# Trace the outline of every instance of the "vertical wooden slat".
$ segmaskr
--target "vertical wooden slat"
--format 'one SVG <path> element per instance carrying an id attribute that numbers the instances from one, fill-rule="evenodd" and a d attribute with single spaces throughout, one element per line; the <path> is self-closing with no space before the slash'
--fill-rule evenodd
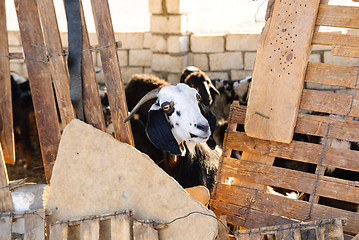
<path id="1" fill-rule="evenodd" d="M 295 1 L 284 0 L 275 2 L 272 16 L 266 25 L 263 31 L 259 42 L 253 75 L 253 80 L 249 93 L 249 97 L 245 123 L 245 131 L 248 136 L 268 140 L 286 143 L 290 143 L 293 136 L 303 85 L 307 63 L 310 54 L 311 46 L 311 41 L 320 0 L 309 0 Z"/>
<path id="2" fill-rule="evenodd" d="M 24 233 L 24 240 L 44 240 L 45 238 L 45 209 L 40 209 L 42 210 L 38 210 L 31 214 L 25 214 L 24 219 L 25 230 Z"/>
<path id="3" fill-rule="evenodd" d="M 278 231 L 276 235 L 276 239 L 279 240 L 301 240 L 301 236 L 300 229 L 290 229 L 286 230 Z"/>
<path id="4" fill-rule="evenodd" d="M 96 29 L 97 33 L 100 50 L 102 64 L 105 77 L 108 94 L 109 103 L 111 110 L 111 115 L 114 128 L 115 138 L 130 145 L 134 146 L 133 138 L 131 129 L 130 122 L 125 123 L 123 122 L 126 117 L 128 112 L 125 94 L 116 47 L 116 44 L 107 0 L 91 0 Z"/>
<path id="5" fill-rule="evenodd" d="M 67 71 L 60 35 L 58 27 L 54 5 L 52 0 L 37 0 L 44 36 L 45 41 L 47 50 L 50 56 L 49 61 L 51 69 L 53 81 L 54 86 L 56 93 L 57 102 L 62 122 L 64 126 L 68 124 L 71 120 L 75 118 L 75 113 L 71 101 L 69 89 L 69 77 Z"/>
<path id="6" fill-rule="evenodd" d="M 229 236 L 227 226 L 227 216 L 225 215 L 221 215 L 219 218 L 220 221 L 218 221 L 218 232 L 217 239 L 220 240 L 229 240 Z"/>
<path id="7" fill-rule="evenodd" d="M 12 217 L 0 217 L 0 240 L 11 240 L 12 238 L 12 227 L 11 229 L 12 221 Z"/>
<path id="8" fill-rule="evenodd" d="M 103 131 L 106 131 L 106 126 L 102 110 L 97 81 L 96 80 L 96 75 L 93 63 L 92 53 L 88 49 L 90 48 L 90 44 L 85 18 L 81 0 L 80 4 L 82 23 L 82 50 L 83 48 L 82 57 L 82 64 L 81 62 L 82 69 L 83 91 L 83 99 L 85 118 L 86 122 Z"/>
<path id="9" fill-rule="evenodd" d="M 12 103 L 11 98 L 11 88 L 10 71 L 10 67 L 9 58 L 6 57 L 9 56 L 8 36 L 7 31 L 5 5 L 5 0 L 0 0 L 0 142 L 2 146 L 4 158 L 6 163 L 15 164 L 15 147 L 13 127 Z"/>
<path id="10" fill-rule="evenodd" d="M 123 214 L 124 215 L 118 215 L 111 217 L 111 240 L 130 240 L 131 238 L 131 226 L 129 217 L 127 215 Z"/>
<path id="11" fill-rule="evenodd" d="M 145 224 L 138 222 L 134 222 L 133 225 L 133 234 L 134 240 L 140 240 L 144 239 L 149 240 L 157 240 L 159 239 L 158 235 L 158 231 L 155 230 L 151 225 Z"/>
<path id="12" fill-rule="evenodd" d="M 10 212 L 14 210 L 9 187 L 8 186 L 9 180 L 8 182 L 8 177 L 5 163 L 3 157 L 1 143 L 0 145 L 0 212 Z"/>
<path id="13" fill-rule="evenodd" d="M 242 234 L 244 233 L 240 234 L 238 232 L 235 236 L 236 240 L 260 240 L 260 236 L 261 237 L 259 232 L 253 232 L 255 233 Z"/>
<path id="14" fill-rule="evenodd" d="M 333 220 L 332 224 L 329 225 L 328 238 L 329 239 L 344 240 L 343 226 L 342 221 L 341 219 L 333 219 Z"/>
<path id="15" fill-rule="evenodd" d="M 67 240 L 68 238 L 68 225 L 64 223 L 62 224 L 58 224 L 50 225 L 50 240 Z"/>
<path id="16" fill-rule="evenodd" d="M 56 156 L 60 139 L 60 130 L 53 91 L 50 72 L 46 63 L 41 61 L 46 58 L 46 52 L 44 48 L 44 42 L 41 29 L 40 21 L 38 13 L 36 0 L 30 0 L 24 1 L 18 0 L 14 0 L 18 19 L 22 42 L 24 50 L 30 85 L 33 102 L 37 125 L 42 155 L 46 178 L 49 183 L 52 171 L 52 164 L 54 163 Z"/>
<path id="17" fill-rule="evenodd" d="M 99 227 L 100 225 L 99 219 L 96 219 L 92 220 L 87 220 L 80 223 L 80 240 L 98 240 L 99 238 L 100 231 Z"/>

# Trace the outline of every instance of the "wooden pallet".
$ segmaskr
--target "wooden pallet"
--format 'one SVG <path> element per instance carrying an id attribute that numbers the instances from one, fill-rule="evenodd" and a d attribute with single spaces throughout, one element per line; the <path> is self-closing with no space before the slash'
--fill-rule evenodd
<path id="1" fill-rule="evenodd" d="M 359 203 L 359 186 L 358 182 L 359 166 L 359 151 L 338 149 L 331 147 L 333 139 L 354 142 L 359 142 L 359 121 L 353 120 L 353 117 L 359 117 L 358 92 L 359 67 L 351 67 L 309 62 L 303 69 L 304 73 L 302 79 L 294 77 L 293 81 L 343 87 L 348 89 L 348 93 L 338 93 L 328 90 L 306 90 L 301 83 L 289 91 L 301 92 L 297 102 L 286 98 L 283 92 L 287 91 L 285 85 L 279 85 L 281 90 L 272 91 L 282 79 L 275 77 L 267 81 L 261 81 L 261 86 L 256 85 L 256 71 L 269 66 L 256 65 L 254 70 L 253 87 L 262 88 L 250 91 L 248 107 L 240 106 L 237 101 L 232 104 L 229 119 L 229 125 L 225 136 L 223 155 L 221 159 L 217 185 L 212 196 L 211 207 L 219 215 L 225 214 L 229 223 L 247 228 L 253 228 L 294 223 L 300 221 L 311 221 L 334 218 L 347 218 L 347 224 L 344 228 L 344 232 L 353 235 L 359 233 L 359 213 L 354 210 L 348 210 L 347 206 L 357 207 Z M 327 26 L 359 29 L 359 7 L 333 6 L 319 3 L 315 26 Z M 335 33 L 319 33 L 315 27 L 311 39 L 311 44 L 327 45 L 333 46 L 332 54 L 348 57 L 358 57 L 359 41 L 358 36 Z M 303 200 L 296 200 L 268 193 L 266 185 L 296 192 L 305 193 Z M 322 139 L 323 144 L 299 140 L 291 140 L 288 144 L 284 139 L 291 135 L 299 136 L 299 134 Z M 298 168 L 290 169 L 278 165 L 279 159 L 299 165 L 310 164 L 311 171 L 298 170 Z M 280 8 L 278 4 L 299 4 L 293 1 L 276 0 L 271 15 L 280 14 L 289 8 Z M 341 170 L 345 176 L 330 176 L 324 172 L 330 166 Z M 271 69 L 276 69 L 282 61 L 257 61 L 262 55 L 257 55 L 256 63 L 268 64 Z M 251 138 L 247 133 L 247 124 L 255 118 L 258 129 L 251 125 Z M 230 158 L 233 150 L 243 151 L 241 159 Z M 285 121 L 280 125 L 273 123 L 282 117 L 286 119 L 295 116 L 295 121 Z M 272 111 L 272 104 L 276 104 L 275 117 L 265 113 Z M 291 101 L 292 108 L 288 113 L 285 101 Z M 271 97 L 276 100 L 263 101 L 262 97 Z M 344 119 L 333 117 L 328 114 L 342 115 Z M 277 127 L 282 127 L 288 132 L 276 131 Z M 284 20 L 275 25 L 286 26 Z M 304 114 L 308 112 L 321 112 L 323 114 Z M 256 111 L 259 102 L 262 106 L 260 111 Z M 261 41 L 269 40 L 266 36 L 262 36 Z M 271 45 L 259 45 L 269 49 Z M 253 95 L 262 91 L 267 93 L 257 95 Z M 271 32 L 270 28 L 262 33 Z M 261 131 L 266 128 L 264 135 Z M 348 178 L 351 173 L 354 177 Z M 306 54 L 310 53 L 309 47 Z M 251 105 L 254 101 L 257 105 Z"/>

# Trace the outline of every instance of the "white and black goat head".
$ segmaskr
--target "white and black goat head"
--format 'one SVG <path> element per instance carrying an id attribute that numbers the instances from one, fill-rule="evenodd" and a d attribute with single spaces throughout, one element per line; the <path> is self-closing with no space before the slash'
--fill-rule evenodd
<path id="1" fill-rule="evenodd" d="M 211 105 L 213 101 L 213 95 L 219 95 L 219 92 L 212 83 L 210 78 L 202 71 L 198 68 L 194 66 L 188 66 L 182 73 L 180 80 L 181 83 L 185 83 L 191 87 L 195 88 L 199 93 L 200 94 L 202 103 L 207 106 Z"/>
<path id="2" fill-rule="evenodd" d="M 175 85 L 167 86 L 153 90 L 146 94 L 138 103 L 124 121 L 129 120 L 141 105 L 153 98 L 157 98 L 155 102 L 151 107 L 148 113 L 148 119 L 146 129 L 147 134 L 152 143 L 159 149 L 163 151 L 169 152 L 174 155 L 185 155 L 185 149 L 183 145 L 185 142 L 187 146 L 200 142 L 206 142 L 216 126 L 216 118 L 209 108 L 200 103 L 200 95 L 196 90 L 183 83 Z"/>

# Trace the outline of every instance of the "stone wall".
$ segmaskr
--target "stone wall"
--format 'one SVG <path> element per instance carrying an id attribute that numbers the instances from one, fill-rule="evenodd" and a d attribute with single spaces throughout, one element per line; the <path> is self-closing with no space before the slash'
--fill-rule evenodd
<path id="1" fill-rule="evenodd" d="M 126 33 L 115 33 L 116 40 L 122 42 L 122 47 L 118 49 L 118 52 L 123 80 L 125 84 L 134 73 L 153 73 L 167 80 L 172 83 L 177 83 L 181 73 L 186 66 L 191 65 L 195 65 L 207 73 L 210 77 L 214 79 L 218 78 L 222 79 L 237 80 L 251 74 L 253 69 L 260 34 L 232 34 L 209 36 L 202 36 L 191 33 L 187 30 L 188 20 L 188 5 L 191 0 L 174 0 L 170 1 L 162 0 L 149 0 L 149 10 L 152 14 L 150 20 L 150 32 Z M 330 52 L 331 48 L 326 46 L 314 46 L 310 57 L 310 61 L 342 65 L 357 65 L 359 60 L 332 56 Z M 10 52 L 22 52 L 19 32 L 9 32 L 9 38 Z M 27 76 L 25 64 L 23 60 L 11 60 L 11 69 Z M 100 52 L 93 52 L 94 63 L 97 67 L 101 67 Z M 97 40 L 96 34 L 90 33 L 90 39 L 91 45 L 97 45 Z M 62 33 L 61 36 L 64 47 L 68 46 L 66 33 Z M 98 81 L 103 83 L 103 76 L 100 72 L 98 75 Z M 322 87 L 317 85 L 308 85 L 308 87 L 317 88 Z"/>

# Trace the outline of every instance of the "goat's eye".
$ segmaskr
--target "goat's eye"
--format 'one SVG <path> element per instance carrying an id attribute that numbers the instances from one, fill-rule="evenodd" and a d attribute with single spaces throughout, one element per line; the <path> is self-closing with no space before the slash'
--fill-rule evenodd
<path id="1" fill-rule="evenodd" d="M 174 102 L 172 101 L 170 102 L 165 102 L 161 104 L 162 109 L 168 114 L 172 114 L 174 110 Z"/>
<path id="2" fill-rule="evenodd" d="M 201 100 L 201 96 L 198 94 L 196 94 L 197 101 L 200 102 Z"/>

